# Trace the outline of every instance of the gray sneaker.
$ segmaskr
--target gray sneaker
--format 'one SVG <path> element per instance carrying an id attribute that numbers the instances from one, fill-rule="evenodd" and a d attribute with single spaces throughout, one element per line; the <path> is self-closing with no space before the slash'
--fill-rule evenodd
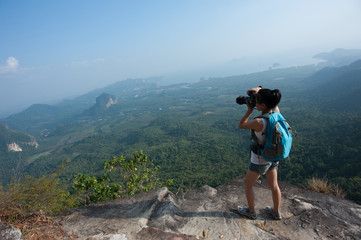
<path id="1" fill-rule="evenodd" d="M 256 212 L 250 212 L 248 207 L 244 207 L 238 206 L 237 209 L 239 214 L 248 218 L 252 220 L 253 220 L 257 219 L 257 215 Z"/>
<path id="2" fill-rule="evenodd" d="M 273 207 L 267 206 L 265 209 L 267 213 L 271 216 L 276 220 L 281 220 L 282 218 L 281 213 L 279 212 L 275 212 L 273 211 Z"/>

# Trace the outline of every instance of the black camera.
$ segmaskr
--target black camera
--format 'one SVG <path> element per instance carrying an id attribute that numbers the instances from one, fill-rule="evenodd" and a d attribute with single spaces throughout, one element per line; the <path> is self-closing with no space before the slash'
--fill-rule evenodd
<path id="1" fill-rule="evenodd" d="M 248 96 L 240 96 L 236 98 L 236 103 L 241 105 L 243 104 L 247 104 L 247 100 L 248 102 L 250 106 L 250 107 L 254 108 L 256 105 L 256 96 L 255 91 L 250 91 L 248 94 Z"/>

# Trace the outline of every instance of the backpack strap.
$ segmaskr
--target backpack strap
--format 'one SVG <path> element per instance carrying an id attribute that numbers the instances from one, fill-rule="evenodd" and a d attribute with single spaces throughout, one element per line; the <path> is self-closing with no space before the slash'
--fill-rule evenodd
<path id="1" fill-rule="evenodd" d="M 254 141 L 257 145 L 260 145 L 258 139 L 255 134 L 255 132 L 252 128 L 251 132 L 251 136 Z M 269 118 L 273 112 L 272 113 L 268 113 L 261 115 L 258 116 L 253 119 L 259 118 L 263 118 L 267 119 L 267 122 Z M 267 134 L 267 131 L 265 131 L 265 134 Z"/>
<path id="2" fill-rule="evenodd" d="M 252 150 L 255 154 L 260 155 L 260 150 L 264 148 L 264 145 L 259 143 L 259 140 L 255 134 L 255 132 L 252 128 L 251 133 L 251 139 L 255 142 L 251 144 L 251 152 Z M 267 122 L 269 118 L 273 112 L 272 113 L 268 113 L 261 115 L 258 116 L 253 119 L 259 118 L 263 118 L 267 120 Z M 264 133 L 267 137 L 267 128 Z"/>

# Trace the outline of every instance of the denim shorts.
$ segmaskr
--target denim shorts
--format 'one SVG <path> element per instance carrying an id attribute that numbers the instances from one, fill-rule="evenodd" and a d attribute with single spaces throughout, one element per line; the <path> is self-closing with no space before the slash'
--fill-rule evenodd
<path id="1" fill-rule="evenodd" d="M 253 171 L 254 172 L 258 173 L 262 175 L 265 175 L 268 170 L 272 170 L 273 169 L 278 168 L 279 164 L 279 161 L 275 162 L 270 162 L 266 164 L 262 164 L 258 165 L 251 162 L 249 166 L 249 170 Z"/>

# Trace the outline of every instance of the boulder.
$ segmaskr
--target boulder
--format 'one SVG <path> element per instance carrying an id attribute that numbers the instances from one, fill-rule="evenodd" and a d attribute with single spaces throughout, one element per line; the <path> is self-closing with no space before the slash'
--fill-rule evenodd
<path id="1" fill-rule="evenodd" d="M 3 240 L 21 240 L 22 238 L 22 234 L 20 230 L 12 227 L 3 223 L 0 222 L 0 239 Z"/>

